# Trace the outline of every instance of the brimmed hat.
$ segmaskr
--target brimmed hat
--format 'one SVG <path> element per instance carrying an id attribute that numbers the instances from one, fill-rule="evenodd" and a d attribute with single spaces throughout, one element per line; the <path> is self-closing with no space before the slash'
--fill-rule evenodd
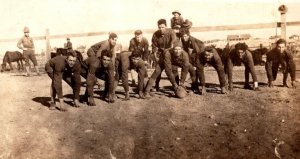
<path id="1" fill-rule="evenodd" d="M 177 10 L 176 10 L 171 13 L 174 15 L 176 13 L 180 15 L 182 14 Z"/>
<path id="2" fill-rule="evenodd" d="M 192 26 L 192 22 L 190 20 L 186 19 L 182 25 L 186 28 L 190 29 Z"/>

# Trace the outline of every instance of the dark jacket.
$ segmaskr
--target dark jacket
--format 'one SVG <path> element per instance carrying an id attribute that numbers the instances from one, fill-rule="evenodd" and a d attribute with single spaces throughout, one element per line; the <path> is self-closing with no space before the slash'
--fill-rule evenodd
<path id="1" fill-rule="evenodd" d="M 165 71 L 170 81 L 174 86 L 176 83 L 175 77 L 172 71 L 172 65 L 174 65 L 182 68 L 181 73 L 181 77 L 180 82 L 183 84 L 185 82 L 186 78 L 187 75 L 189 70 L 189 66 L 191 65 L 189 61 L 189 57 L 188 53 L 186 53 L 183 49 L 181 55 L 177 57 L 176 55 L 175 57 L 174 49 L 166 49 L 164 55 L 164 63 Z"/>
<path id="2" fill-rule="evenodd" d="M 205 79 L 204 68 L 205 64 L 209 64 L 217 70 L 215 71 L 217 71 L 220 84 L 221 87 L 224 87 L 226 83 L 225 76 L 224 68 L 223 65 L 222 60 L 218 53 L 214 48 L 212 51 L 213 55 L 212 59 L 209 61 L 206 60 L 205 56 L 205 52 L 197 53 L 196 64 L 196 69 L 197 73 L 199 76 L 200 80 L 200 84 L 201 86 L 205 86 Z"/>
<path id="3" fill-rule="evenodd" d="M 101 57 L 101 53 L 104 51 L 107 51 L 113 55 L 114 53 L 114 46 L 110 45 L 109 40 L 105 40 L 100 42 L 99 42 L 91 46 L 88 50 L 88 56 L 94 56 Z"/>
<path id="4" fill-rule="evenodd" d="M 152 41 L 152 51 L 153 53 L 160 52 L 158 53 L 163 53 L 165 49 L 168 49 L 172 47 L 172 45 L 176 39 L 176 37 L 175 33 L 172 29 L 168 28 L 167 27 L 164 34 L 162 34 L 160 30 L 158 30 L 153 34 Z"/>
<path id="5" fill-rule="evenodd" d="M 148 40 L 144 37 L 143 37 L 141 42 L 139 42 L 135 39 L 137 38 L 132 38 L 130 41 L 129 51 L 132 51 L 130 52 L 137 50 L 141 51 L 142 53 L 143 54 L 139 56 L 145 61 L 149 60 L 148 59 L 149 53 L 149 45 Z"/>
<path id="6" fill-rule="evenodd" d="M 172 17 L 171 20 L 171 27 L 173 30 L 175 26 L 178 25 L 182 27 L 184 26 L 182 25 L 184 22 L 184 20 L 182 16 L 178 16 L 180 17 L 177 19 L 174 18 L 176 17 Z"/>
<path id="7" fill-rule="evenodd" d="M 74 97 L 75 99 L 79 99 L 79 95 L 81 83 L 81 76 L 80 78 L 81 66 L 80 64 L 77 60 L 73 67 L 69 67 L 66 61 L 67 57 L 65 56 L 56 56 L 48 61 L 45 65 L 45 70 L 49 76 L 52 80 L 52 85 L 54 88 L 59 98 L 63 98 L 62 87 L 62 79 L 64 79 L 72 88 L 74 93 Z M 67 79 L 71 78 L 71 80 Z"/>
<path id="8" fill-rule="evenodd" d="M 281 54 L 276 48 L 267 53 L 266 68 L 266 70 L 268 78 L 269 81 L 273 81 L 273 75 L 272 68 L 277 67 L 277 70 L 279 65 L 280 63 L 282 67 L 285 72 L 286 73 L 290 72 L 292 82 L 293 81 L 295 80 L 296 68 L 295 62 L 294 62 L 292 53 L 286 50 Z"/>
<path id="9" fill-rule="evenodd" d="M 204 43 L 200 40 L 194 37 L 190 36 L 188 41 L 186 43 L 183 39 L 183 37 L 181 40 L 183 45 L 183 49 L 188 53 L 189 53 L 190 57 L 190 63 L 194 65 L 195 67 L 196 61 L 195 62 L 196 59 L 195 55 L 198 54 L 199 54 L 204 51 L 205 47 Z M 189 52 L 189 49 L 193 49 L 193 53 Z"/>

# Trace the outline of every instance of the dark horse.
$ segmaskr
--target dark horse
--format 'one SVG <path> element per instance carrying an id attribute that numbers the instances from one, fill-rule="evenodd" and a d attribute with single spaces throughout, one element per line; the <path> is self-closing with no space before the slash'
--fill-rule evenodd
<path id="1" fill-rule="evenodd" d="M 1 72 L 4 71 L 9 70 L 13 70 L 13 68 L 11 63 L 13 62 L 17 62 L 17 67 L 19 71 L 23 70 L 23 62 L 24 58 L 21 52 L 17 51 L 6 51 L 6 52 L 3 59 L 2 68 Z M 10 69 L 7 69 L 6 67 L 6 63 L 8 63 L 10 67 Z"/>

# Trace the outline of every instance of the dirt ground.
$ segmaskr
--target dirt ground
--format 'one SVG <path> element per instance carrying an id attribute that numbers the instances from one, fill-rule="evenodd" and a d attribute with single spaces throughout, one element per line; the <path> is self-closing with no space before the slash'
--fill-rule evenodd
<path id="1" fill-rule="evenodd" d="M 26 77 L 17 72 L 7 73 L 0 73 L 0 158 L 41 159 L 57 158 L 88 159 L 92 158 L 115 159 L 135 158 L 140 159 L 196 159 L 200 158 L 207 159 L 238 159 L 247 158 L 251 159 L 278 158 L 300 158 L 300 82 L 297 89 L 281 87 L 282 74 L 279 75 L 274 88 L 267 88 L 266 83 L 266 77 L 263 67 L 258 67 L 257 71 L 262 91 L 243 90 L 243 69 L 234 72 L 235 90 L 227 95 L 219 94 L 214 84 L 218 84 L 216 71 L 206 71 L 207 82 L 211 83 L 209 91 L 205 96 L 191 93 L 184 99 L 173 98 L 167 86 L 171 84 L 167 80 L 162 81 L 162 91 L 155 94 L 153 98 L 146 100 L 139 99 L 132 92 L 131 101 L 123 101 L 123 88 L 119 87 L 118 99 L 113 105 L 99 99 L 100 94 L 96 93 L 96 108 L 83 105 L 79 108 L 71 107 L 70 102 L 71 89 L 64 83 L 65 100 L 68 105 L 68 112 L 61 112 L 57 110 L 52 111 L 48 109 L 50 97 L 50 80 L 47 75 Z M 81 88 L 81 95 L 85 92 L 85 87 Z M 296 72 L 299 78 L 300 72 Z"/>

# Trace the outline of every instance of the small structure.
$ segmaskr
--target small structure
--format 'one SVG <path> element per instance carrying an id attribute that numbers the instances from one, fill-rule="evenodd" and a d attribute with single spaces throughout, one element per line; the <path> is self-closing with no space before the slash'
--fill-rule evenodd
<path id="1" fill-rule="evenodd" d="M 239 35 L 228 35 L 227 37 L 227 41 L 239 41 L 248 40 L 252 37 L 251 36 L 250 34 L 241 34 Z"/>
<path id="2" fill-rule="evenodd" d="M 299 40 L 299 35 L 293 35 L 288 38 L 291 40 Z"/>

